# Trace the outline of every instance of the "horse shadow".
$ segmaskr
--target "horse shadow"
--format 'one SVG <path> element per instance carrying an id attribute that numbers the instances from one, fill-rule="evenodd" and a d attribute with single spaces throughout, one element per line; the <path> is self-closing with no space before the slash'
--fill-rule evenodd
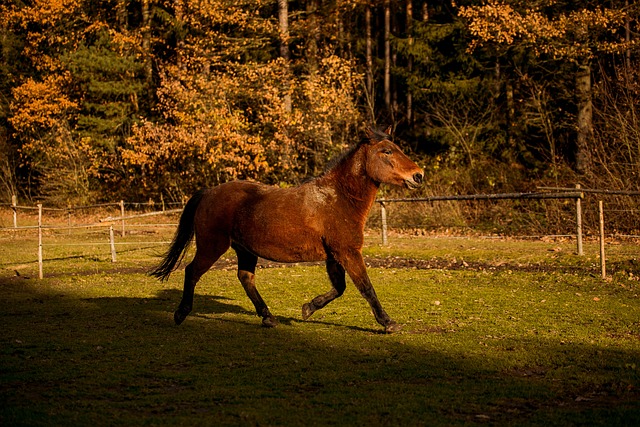
<path id="1" fill-rule="evenodd" d="M 259 315 L 254 311 L 246 308 L 239 304 L 237 300 L 229 297 L 195 293 L 196 303 L 193 310 L 187 318 L 185 323 L 194 318 L 205 320 L 215 319 L 220 322 L 246 325 L 251 327 L 262 328 Z M 91 301 L 101 304 L 112 306 L 119 302 L 129 305 L 129 311 L 135 311 L 137 306 L 142 311 L 162 311 L 167 312 L 167 320 L 173 324 L 173 311 L 177 308 L 183 292 L 177 289 L 163 289 L 156 292 L 154 297 L 145 298 L 115 297 L 104 297 L 92 298 Z M 275 314 L 279 324 L 287 326 L 292 326 L 299 323 L 345 328 L 350 330 L 374 334 L 385 334 L 381 328 L 369 328 L 333 322 L 322 319 L 313 319 L 303 320 L 302 317 L 283 316 Z M 237 317 L 226 317 L 225 314 L 232 314 L 251 317 L 256 319 L 244 319 Z"/>
<path id="2" fill-rule="evenodd" d="M 205 314 L 222 314 L 227 313 L 248 315 L 256 313 L 250 311 L 236 303 L 235 299 L 227 297 L 207 294 L 198 294 L 196 293 L 193 298 L 197 300 L 197 303 L 192 314 L 193 315 L 200 313 Z M 160 301 L 165 301 L 173 303 L 176 309 L 182 296 L 182 291 L 175 289 L 162 289 L 156 293 L 155 300 Z"/>

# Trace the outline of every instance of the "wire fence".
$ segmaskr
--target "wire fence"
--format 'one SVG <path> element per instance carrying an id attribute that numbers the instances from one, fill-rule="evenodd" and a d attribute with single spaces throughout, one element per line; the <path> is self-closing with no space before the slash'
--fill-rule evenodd
<path id="1" fill-rule="evenodd" d="M 386 215 L 387 229 L 421 233 L 432 230 L 438 233 L 449 233 L 497 236 L 512 236 L 522 238 L 561 237 L 578 238 L 580 228 L 584 237 L 599 235 L 598 214 L 598 200 L 603 200 L 606 214 L 607 234 L 615 238 L 640 238 L 640 192 L 609 192 L 603 193 L 590 190 L 562 188 L 560 192 L 485 194 L 438 196 L 407 199 L 378 199 L 379 209 L 373 210 L 369 222 L 369 228 L 384 230 L 382 215 Z"/>
<path id="2" fill-rule="evenodd" d="M 541 192 L 458 195 L 440 195 L 410 199 L 389 198 L 375 200 L 380 208 L 372 211 L 369 220 L 369 228 L 379 228 L 383 245 L 388 245 L 390 230 L 417 232 L 424 233 L 429 229 L 447 233 L 451 230 L 463 230 L 461 234 L 470 233 L 494 237 L 506 234 L 520 238 L 561 238 L 575 240 L 577 255 L 583 255 L 583 239 L 596 239 L 600 241 L 602 273 L 605 277 L 604 246 L 606 239 L 640 239 L 640 210 L 632 204 L 620 202 L 620 197 L 631 198 L 640 196 L 640 192 L 615 192 L 603 190 L 583 189 L 579 188 L 540 188 Z M 109 246 L 112 262 L 117 260 L 117 247 L 124 246 L 168 245 L 169 240 L 147 241 L 122 241 L 121 237 L 145 229 L 176 228 L 178 215 L 182 210 L 184 203 L 120 202 L 61 208 L 44 207 L 41 203 L 35 206 L 19 205 L 14 197 L 11 205 L 0 205 L 11 210 L 12 224 L 0 223 L 0 233 L 17 233 L 37 230 L 39 277 L 43 277 L 43 248 L 49 246 Z M 62 243 L 52 238 L 53 234 L 70 236 L 81 235 L 88 237 L 85 242 Z M 529 230 L 540 229 L 544 231 L 533 235 L 518 233 L 521 228 Z M 610 227 L 606 224 L 623 224 L 635 224 L 636 228 Z M 395 209 L 400 205 L 411 205 L 410 209 Z M 549 218 L 549 211 L 556 213 L 553 219 Z M 159 217 L 167 220 L 163 222 L 156 221 Z M 499 205 L 509 203 L 508 208 Z M 493 224 L 489 230 L 485 224 Z M 99 235 L 100 241 L 92 240 Z M 638 253 L 629 253 L 630 258 Z"/>
<path id="3" fill-rule="evenodd" d="M 553 238 L 572 239 L 576 246 L 576 254 L 584 255 L 583 243 L 584 239 L 597 240 L 599 244 L 599 259 L 602 277 L 606 278 L 606 265 L 605 244 L 615 244 L 617 240 L 622 239 L 638 242 L 640 238 L 640 210 L 636 207 L 638 202 L 628 203 L 624 198 L 640 197 L 640 192 L 581 189 L 577 188 L 539 188 L 553 192 L 453 195 L 406 199 L 378 199 L 379 214 L 371 217 L 370 226 L 378 225 L 383 246 L 389 244 L 389 229 L 397 229 L 420 233 L 430 229 L 448 233 L 452 230 L 463 230 L 461 234 L 468 234 L 470 229 L 476 233 L 493 235 L 514 235 L 519 238 Z M 534 235 L 524 235 L 513 232 L 519 229 L 543 231 Z M 399 204 L 415 205 L 415 209 L 392 210 Z M 634 248 L 627 254 L 619 254 L 637 258 L 640 251 Z M 510 203 L 509 207 L 498 206 L 499 203 Z M 616 224 L 611 228 L 605 224 Z M 485 227 L 491 223 L 491 230 Z M 462 202 L 467 204 L 461 209 Z"/>
<path id="4" fill-rule="evenodd" d="M 169 240 L 122 241 L 122 239 L 116 240 L 116 235 L 122 238 L 129 234 L 138 232 L 143 229 L 177 228 L 177 218 L 172 218 L 182 211 L 183 203 L 155 203 L 151 200 L 145 203 L 123 201 L 79 206 L 70 206 L 63 208 L 49 207 L 39 204 L 32 206 L 18 204 L 14 196 L 11 204 L 0 205 L 0 207 L 8 208 L 11 212 L 10 224 L 0 223 L 0 232 L 4 234 L 9 233 L 15 236 L 21 233 L 37 232 L 38 272 L 38 277 L 43 279 L 44 249 L 48 247 L 89 247 L 104 246 L 109 248 L 112 262 L 117 260 L 117 246 L 149 247 L 169 244 Z M 140 219 L 155 219 L 159 217 L 174 221 L 160 222 L 156 221 L 144 223 Z M 85 241 L 61 241 L 58 237 L 63 236 L 72 239 L 77 238 Z"/>

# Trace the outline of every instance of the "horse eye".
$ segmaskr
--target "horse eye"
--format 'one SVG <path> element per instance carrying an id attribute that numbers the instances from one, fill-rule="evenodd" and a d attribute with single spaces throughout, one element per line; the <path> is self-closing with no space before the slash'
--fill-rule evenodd
<path id="1" fill-rule="evenodd" d="M 392 150 L 387 148 L 388 149 L 384 149 L 383 148 L 382 153 L 386 155 L 390 155 L 392 154 Z"/>

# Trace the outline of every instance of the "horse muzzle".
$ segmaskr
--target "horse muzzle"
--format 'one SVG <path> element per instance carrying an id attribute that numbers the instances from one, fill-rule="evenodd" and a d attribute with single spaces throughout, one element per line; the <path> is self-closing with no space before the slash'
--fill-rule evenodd
<path id="1" fill-rule="evenodd" d="M 424 178 L 423 172 L 418 172 L 414 174 L 409 178 L 404 180 L 404 182 L 405 186 L 409 189 L 414 189 L 419 187 L 423 184 Z"/>

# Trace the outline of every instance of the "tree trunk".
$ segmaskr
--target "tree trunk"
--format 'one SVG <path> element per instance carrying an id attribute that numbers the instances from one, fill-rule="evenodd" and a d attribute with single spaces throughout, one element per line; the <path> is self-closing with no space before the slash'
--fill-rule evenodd
<path id="1" fill-rule="evenodd" d="M 337 54 L 342 58 L 347 58 L 346 54 L 345 43 L 346 38 L 345 35 L 345 28 L 341 13 L 337 12 L 336 15 L 337 37 Z M 315 4 L 315 0 L 311 0 L 314 2 Z"/>
<path id="2" fill-rule="evenodd" d="M 309 0 L 306 9 L 308 18 L 307 18 L 309 33 L 306 38 L 307 42 L 307 62 L 311 73 L 317 72 L 318 66 L 318 52 L 319 30 L 317 13 L 318 7 L 317 0 Z"/>
<path id="3" fill-rule="evenodd" d="M 592 141 L 593 135 L 592 112 L 591 71 L 589 63 L 579 66 L 576 76 L 576 94 L 578 111 L 577 116 L 577 135 L 575 151 L 575 165 L 577 173 L 586 173 L 590 168 L 591 164 L 589 151 Z"/>
<path id="4" fill-rule="evenodd" d="M 406 9 L 407 31 L 409 50 L 407 61 L 407 71 L 410 77 L 413 73 L 413 55 L 410 53 L 413 45 L 413 7 L 412 0 L 407 0 Z M 407 123 L 410 128 L 413 120 L 412 101 L 412 92 L 410 83 L 407 81 L 406 109 Z"/>
<path id="5" fill-rule="evenodd" d="M 280 37 L 280 56 L 286 60 L 290 60 L 290 52 L 288 43 L 289 41 L 288 16 L 288 0 L 278 0 L 278 17 Z"/>
<path id="6" fill-rule="evenodd" d="M 153 75 L 153 69 L 151 47 L 151 16 L 149 0 L 142 0 L 142 48 L 145 55 L 145 76 L 147 84 L 151 87 Z"/>
<path id="7" fill-rule="evenodd" d="M 391 113 L 391 48 L 390 44 L 391 22 L 390 0 L 385 0 L 384 3 L 384 96 L 385 106 L 388 112 Z"/>
<path id="8" fill-rule="evenodd" d="M 118 0 L 116 7 L 116 13 L 119 30 L 123 32 L 127 30 L 127 0 Z"/>
<path id="9" fill-rule="evenodd" d="M 176 65 L 181 69 L 184 67 L 183 58 L 184 40 L 182 30 L 184 23 L 184 0 L 175 0 L 174 4 L 175 14 L 176 27 L 178 28 L 177 34 L 176 47 Z"/>
<path id="10" fill-rule="evenodd" d="M 507 146 L 512 150 L 511 154 L 515 154 L 516 150 L 515 149 L 516 142 L 513 134 L 514 128 L 515 113 L 514 90 L 513 84 L 510 77 L 508 75 L 505 81 L 506 111 L 505 125 L 506 129 L 506 142 Z"/>
<path id="11" fill-rule="evenodd" d="M 288 63 L 290 59 L 289 40 L 288 17 L 288 0 L 278 0 L 278 17 L 280 36 L 280 55 L 285 61 L 287 69 L 286 73 L 288 76 Z M 285 82 L 286 90 L 285 88 L 284 103 L 284 108 L 287 113 L 292 112 L 292 100 L 288 88 L 289 82 Z"/>
<path id="12" fill-rule="evenodd" d="M 627 46 L 625 53 L 625 64 L 626 68 L 625 72 L 627 76 L 628 81 L 628 75 L 631 70 L 631 50 L 630 46 L 631 38 L 631 24 L 629 14 L 629 0 L 625 0 L 625 10 L 627 13 L 625 17 L 625 39 Z"/>
<path id="13" fill-rule="evenodd" d="M 373 50 L 372 27 L 372 14 L 370 5 L 368 3 L 365 8 L 365 21 L 366 43 L 366 97 L 368 104 L 371 124 L 375 124 L 375 102 L 373 80 Z"/>

